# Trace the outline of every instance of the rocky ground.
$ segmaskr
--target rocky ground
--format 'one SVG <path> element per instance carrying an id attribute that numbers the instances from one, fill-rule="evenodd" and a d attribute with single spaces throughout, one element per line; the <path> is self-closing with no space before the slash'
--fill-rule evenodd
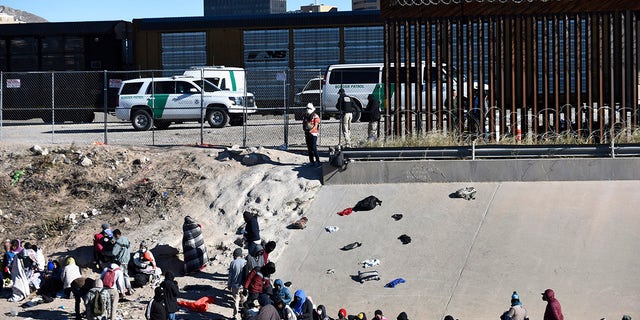
<path id="1" fill-rule="evenodd" d="M 287 152 L 260 148 L 241 149 L 194 146 L 160 147 L 123 147 L 99 145 L 87 146 L 70 145 L 66 146 L 0 145 L 0 230 L 3 238 L 17 238 L 34 243 L 43 248 L 47 257 L 61 261 L 72 255 L 88 276 L 99 276 L 91 267 L 92 238 L 104 221 L 123 231 L 135 248 L 143 240 L 147 241 L 161 268 L 174 270 L 178 275 L 182 267 L 182 224 L 185 216 L 189 215 L 202 225 L 210 261 L 207 267 L 198 275 L 177 277 L 181 290 L 180 299 L 195 300 L 205 295 L 214 296 L 216 300 L 207 313 L 200 314 L 183 310 L 178 314 L 181 319 L 214 319 L 231 316 L 230 300 L 225 291 L 227 266 L 240 237 L 236 231 L 243 226 L 242 213 L 247 210 L 259 213 L 262 239 L 277 241 L 277 247 L 271 258 L 276 261 L 280 251 L 285 247 L 291 231 L 285 227 L 305 214 L 320 187 L 320 168 L 305 166 L 306 157 Z M 64 319 L 73 317 L 73 299 L 56 298 L 53 302 L 32 306 L 0 300 L 0 317 L 11 317 L 11 310 L 19 315 L 13 318 Z M 120 308 L 122 319 L 143 319 L 144 307 L 152 295 L 151 285 L 136 291 Z"/>

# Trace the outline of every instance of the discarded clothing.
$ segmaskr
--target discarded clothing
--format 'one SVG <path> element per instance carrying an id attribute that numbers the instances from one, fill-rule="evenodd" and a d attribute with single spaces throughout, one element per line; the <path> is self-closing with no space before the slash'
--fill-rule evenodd
<path id="1" fill-rule="evenodd" d="M 363 244 L 359 242 L 353 242 L 353 243 L 346 245 L 345 246 L 341 248 L 341 250 L 346 251 L 354 249 L 361 246 Z"/>
<path id="2" fill-rule="evenodd" d="M 207 312 L 208 306 L 208 304 L 213 304 L 214 302 L 214 297 L 210 296 L 205 296 L 195 301 L 191 301 L 181 300 L 178 301 L 178 305 L 179 305 L 188 309 L 192 311 L 199 312 Z"/>
<path id="3" fill-rule="evenodd" d="M 325 230 L 330 233 L 333 233 L 339 230 L 339 227 L 335 226 L 329 226 L 325 227 Z"/>
<path id="4" fill-rule="evenodd" d="M 405 280 L 402 278 L 397 278 L 390 282 L 385 285 L 385 287 L 389 288 L 393 288 L 397 285 L 401 283 L 405 283 Z"/>
<path id="5" fill-rule="evenodd" d="M 465 187 L 456 191 L 456 193 L 455 193 L 458 198 L 462 198 L 468 200 L 470 200 L 475 199 L 475 195 L 477 190 L 473 187 Z"/>
<path id="6" fill-rule="evenodd" d="M 339 214 L 337 215 L 344 216 L 351 214 L 353 212 L 353 208 L 347 208 L 343 210 L 337 213 Z"/>
<path id="7" fill-rule="evenodd" d="M 368 259 L 361 262 L 363 268 L 376 266 L 380 264 L 380 260 L 375 258 L 371 259 Z"/>
<path id="8" fill-rule="evenodd" d="M 411 238 L 408 235 L 404 234 L 398 237 L 398 238 L 402 243 L 403 244 L 405 245 L 410 243 L 411 242 Z"/>
<path id="9" fill-rule="evenodd" d="M 403 218 L 403 214 L 393 214 L 391 217 L 396 221 L 397 221 Z"/>
<path id="10" fill-rule="evenodd" d="M 300 218 L 300 219 L 288 226 L 289 229 L 305 229 L 308 222 L 308 218 L 306 217 L 305 217 Z"/>
<path id="11" fill-rule="evenodd" d="M 353 209 L 355 211 L 368 211 L 373 209 L 377 206 L 381 206 L 382 205 L 382 201 L 376 197 L 372 195 L 371 195 L 359 201 Z"/>
<path id="12" fill-rule="evenodd" d="M 377 270 L 372 270 L 370 271 L 358 271 L 358 278 L 360 283 L 364 283 L 365 281 L 369 281 L 374 280 L 379 281 L 380 277 Z"/>

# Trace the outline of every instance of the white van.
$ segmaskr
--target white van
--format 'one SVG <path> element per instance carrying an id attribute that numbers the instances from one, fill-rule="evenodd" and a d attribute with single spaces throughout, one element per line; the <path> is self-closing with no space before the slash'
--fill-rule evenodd
<path id="1" fill-rule="evenodd" d="M 189 76 L 199 80 L 202 77 L 212 83 L 219 88 L 223 90 L 236 91 L 245 92 L 245 69 L 237 67 L 213 66 L 194 66 L 184 72 L 183 76 Z"/>
<path id="2" fill-rule="evenodd" d="M 337 102 L 339 89 L 343 88 L 348 96 L 352 97 L 355 102 L 358 111 L 354 112 L 353 122 L 358 121 L 360 117 L 360 111 L 366 106 L 368 94 L 372 94 L 381 101 L 384 100 L 384 92 L 383 79 L 385 71 L 383 63 L 368 63 L 364 64 L 338 64 L 329 66 L 325 77 L 325 81 L 322 93 L 322 102 L 323 112 L 338 116 L 339 112 L 335 107 Z M 426 101 L 426 88 L 429 86 L 424 85 L 426 71 L 431 72 L 432 109 L 436 108 L 436 91 L 438 71 L 434 62 L 432 62 L 430 70 L 425 67 L 421 68 L 423 83 L 422 87 L 423 101 Z M 440 73 L 442 77 L 442 97 L 441 101 L 446 100 L 448 81 L 446 66 L 442 66 Z M 414 71 L 410 76 L 410 80 L 412 87 L 410 92 L 415 92 L 415 88 L 417 76 Z M 403 63 L 399 70 L 401 77 L 401 81 L 405 79 L 406 71 Z M 396 69 L 392 64 L 390 72 L 392 79 L 395 78 Z M 453 79 L 453 88 L 457 88 L 457 79 Z M 395 84 L 391 83 L 391 91 L 394 92 Z M 463 89 L 466 93 L 466 81 Z M 400 90 L 404 94 L 404 88 Z M 391 101 L 394 101 L 393 96 Z"/>

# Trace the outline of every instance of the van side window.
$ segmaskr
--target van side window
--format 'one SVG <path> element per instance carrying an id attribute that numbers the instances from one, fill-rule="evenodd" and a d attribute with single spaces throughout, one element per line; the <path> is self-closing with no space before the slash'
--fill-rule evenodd
<path id="1" fill-rule="evenodd" d="M 220 78 L 218 77 L 212 77 L 208 78 L 204 78 L 207 80 L 212 83 L 216 86 L 222 89 L 223 89 L 220 83 Z"/>
<path id="2" fill-rule="evenodd" d="M 142 82 L 130 82 L 132 83 L 128 83 L 124 84 L 120 94 L 123 95 L 137 94 L 144 83 Z"/>
<path id="3" fill-rule="evenodd" d="M 308 83 L 303 90 L 303 91 L 316 90 L 320 90 L 320 85 L 321 81 L 319 80 L 312 80 L 308 82 Z"/>
<path id="4" fill-rule="evenodd" d="M 410 83 L 416 83 L 417 79 L 417 70 L 414 66 L 414 68 L 410 68 L 410 70 L 409 79 Z M 402 83 L 406 83 L 406 73 L 407 71 L 405 66 L 401 66 L 399 69 L 400 74 L 399 72 L 400 77 L 399 82 Z M 396 67 L 391 67 L 389 77 L 390 75 L 390 81 L 395 83 L 396 75 L 398 71 Z M 422 80 L 424 83 L 426 80 L 424 77 Z M 435 79 L 431 77 L 431 81 L 435 81 Z"/>
<path id="5" fill-rule="evenodd" d="M 147 94 L 153 94 L 151 93 L 160 94 L 174 94 L 175 90 L 174 89 L 174 81 L 159 81 L 153 83 L 154 87 L 154 92 L 152 92 L 151 87 L 150 85 L 147 89 Z"/>
<path id="6" fill-rule="evenodd" d="M 380 68 L 376 67 L 369 67 L 367 68 L 355 68 L 333 69 L 330 76 L 329 83 L 334 84 L 340 84 L 344 83 L 351 84 L 372 84 L 379 83 Z"/>
<path id="7" fill-rule="evenodd" d="M 190 89 L 195 88 L 191 83 L 182 81 L 178 81 L 177 83 L 176 81 L 176 93 L 180 94 L 184 94 L 191 93 Z"/>

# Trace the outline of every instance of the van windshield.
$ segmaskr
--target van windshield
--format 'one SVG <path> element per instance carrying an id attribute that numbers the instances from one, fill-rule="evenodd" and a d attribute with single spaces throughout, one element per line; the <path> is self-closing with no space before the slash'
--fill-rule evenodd
<path id="1" fill-rule="evenodd" d="M 204 82 L 204 91 L 207 92 L 214 92 L 221 91 L 221 89 L 212 83 L 206 80 L 195 80 L 194 82 L 198 85 L 202 87 Z"/>

